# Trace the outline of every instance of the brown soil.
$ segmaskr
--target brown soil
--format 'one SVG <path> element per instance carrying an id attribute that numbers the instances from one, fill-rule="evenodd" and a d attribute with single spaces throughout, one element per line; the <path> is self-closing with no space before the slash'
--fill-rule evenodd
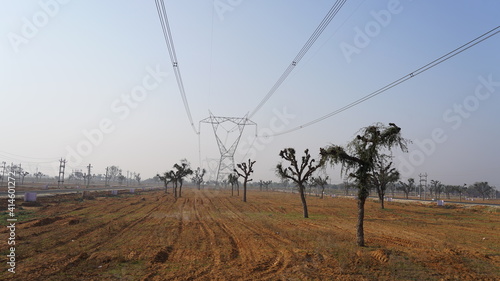
<path id="1" fill-rule="evenodd" d="M 310 219 L 304 219 L 298 194 L 249 191 L 247 204 L 239 198 L 230 196 L 230 191 L 194 190 L 186 188 L 181 199 L 174 200 L 171 195 L 158 191 L 107 197 L 95 196 L 95 200 L 82 200 L 80 195 L 69 195 L 41 198 L 41 206 L 24 208 L 15 212 L 29 212 L 24 222 L 18 222 L 16 232 L 16 274 L 7 272 L 6 257 L 8 247 L 6 242 L 1 243 L 1 260 L 4 269 L 0 273 L 0 280 L 497 280 L 500 275 L 500 210 L 491 207 L 443 206 L 386 202 L 386 210 L 381 210 L 378 203 L 370 201 L 366 203 L 365 231 L 366 247 L 355 247 L 356 203 L 353 199 L 308 197 Z M 4 226 L 0 232 L 0 240 L 7 241 L 7 230 Z"/>

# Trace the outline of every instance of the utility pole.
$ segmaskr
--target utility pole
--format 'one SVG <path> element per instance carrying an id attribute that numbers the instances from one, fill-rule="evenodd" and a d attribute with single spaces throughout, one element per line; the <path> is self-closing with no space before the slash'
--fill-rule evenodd
<path id="1" fill-rule="evenodd" d="M 63 161 L 62 157 L 59 161 L 60 161 L 59 173 L 58 180 L 58 187 L 59 189 L 60 185 L 64 183 L 64 179 L 65 165 L 67 161 L 64 159 Z"/>
<path id="2" fill-rule="evenodd" d="M 87 179 L 87 183 L 86 187 L 89 188 L 90 181 L 91 177 L 91 169 L 92 167 L 90 163 L 87 167 L 88 168 Z"/>
<path id="3" fill-rule="evenodd" d="M 127 171 L 126 185 L 129 186 L 129 171 Z"/>
<path id="4" fill-rule="evenodd" d="M 423 173 L 425 174 L 419 174 L 419 179 L 420 177 L 419 184 L 420 198 L 421 200 L 422 184 L 423 182 L 424 184 L 424 200 L 426 200 L 426 191 L 425 189 L 427 185 L 427 173 Z"/>

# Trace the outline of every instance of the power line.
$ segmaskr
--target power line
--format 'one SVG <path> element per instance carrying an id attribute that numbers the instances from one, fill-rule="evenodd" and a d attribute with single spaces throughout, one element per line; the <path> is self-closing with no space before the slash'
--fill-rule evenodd
<path id="1" fill-rule="evenodd" d="M 174 44 L 169 25 L 168 18 L 164 2 L 163 0 L 155 0 L 156 6 L 158 13 L 164 36 L 167 46 L 170 57 L 173 67 L 180 93 L 182 98 L 186 113 L 189 119 L 189 121 L 195 133 L 197 134 L 199 133 L 195 128 L 186 95 L 176 55 Z"/>
<path id="2" fill-rule="evenodd" d="M 268 100 L 276 91 L 285 80 L 295 67 L 300 61 L 321 34 L 344 4 L 347 0 L 337 0 L 319 25 L 302 48 L 284 72 L 262 100 L 254 110 L 250 113 L 249 118 L 251 118 Z"/>
<path id="3" fill-rule="evenodd" d="M 434 67 L 459 54 L 493 36 L 499 33 L 500 25 L 468 42 L 448 53 L 432 61 L 410 73 L 365 96 L 353 102 L 330 113 L 294 128 L 272 135 L 268 135 L 264 137 L 278 136 L 302 129 L 331 117 L 340 113 L 357 105 L 382 93 L 414 77 Z"/>

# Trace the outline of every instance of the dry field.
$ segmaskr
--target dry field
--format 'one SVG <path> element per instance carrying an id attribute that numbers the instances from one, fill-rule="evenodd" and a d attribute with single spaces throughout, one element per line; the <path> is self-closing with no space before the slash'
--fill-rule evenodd
<path id="1" fill-rule="evenodd" d="M 186 189 L 182 198 L 174 200 L 171 195 L 160 191 L 114 196 L 97 196 L 93 199 L 79 200 L 77 194 L 40 198 L 41 206 L 18 206 L 16 213 L 24 222 L 17 223 L 16 274 L 7 272 L 7 229 L 3 226 L 0 232 L 2 265 L 0 280 L 497 280 L 500 276 L 500 209 L 491 207 L 476 207 L 449 205 L 442 207 L 412 203 L 387 202 L 385 210 L 381 210 L 377 202 L 369 201 L 366 206 L 365 237 L 368 246 L 363 248 L 355 246 L 356 201 L 345 198 L 324 198 L 308 197 L 310 219 L 302 218 L 302 208 L 297 194 L 250 191 L 246 203 L 224 191 Z M 6 223 L 5 202 L 2 202 L 2 224 Z"/>

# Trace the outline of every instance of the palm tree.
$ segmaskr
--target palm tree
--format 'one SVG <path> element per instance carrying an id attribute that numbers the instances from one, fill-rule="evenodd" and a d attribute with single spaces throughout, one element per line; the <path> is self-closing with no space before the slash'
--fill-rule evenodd
<path id="1" fill-rule="evenodd" d="M 381 209 L 384 209 L 384 201 L 385 193 L 389 184 L 395 182 L 399 180 L 400 174 L 396 169 L 391 167 L 393 162 L 386 163 L 385 157 L 382 157 L 376 162 L 374 171 L 372 175 L 372 185 L 376 188 L 377 192 L 381 205 Z"/>
<path id="2" fill-rule="evenodd" d="M 351 172 L 347 175 L 354 179 L 358 192 L 358 203 L 357 242 L 358 246 L 364 246 L 364 231 L 363 227 L 364 215 L 364 207 L 366 199 L 369 195 L 370 185 L 370 180 L 374 171 L 376 162 L 382 158 L 383 149 L 390 150 L 394 147 L 398 147 L 403 151 L 407 152 L 407 144 L 409 141 L 401 137 L 400 133 L 401 129 L 393 123 L 389 123 L 389 126 L 378 123 L 361 129 L 359 135 L 347 145 L 347 148 L 336 145 L 332 145 L 320 150 L 322 158 L 321 162 L 328 162 L 332 165 L 336 165 L 340 164 L 342 166 L 341 173 Z"/>

